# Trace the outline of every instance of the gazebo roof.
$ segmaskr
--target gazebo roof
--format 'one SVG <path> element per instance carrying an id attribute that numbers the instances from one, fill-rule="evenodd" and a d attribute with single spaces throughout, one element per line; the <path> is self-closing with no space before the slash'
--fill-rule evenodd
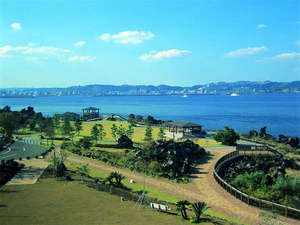
<path id="1" fill-rule="evenodd" d="M 180 128 L 189 127 L 201 127 L 201 125 L 190 122 L 182 121 L 173 121 L 175 122 L 171 122 L 168 124 L 172 127 L 182 127 Z"/>
<path id="2" fill-rule="evenodd" d="M 88 108 L 83 108 L 83 110 L 99 110 L 99 108 L 93 107 L 86 107 Z"/>

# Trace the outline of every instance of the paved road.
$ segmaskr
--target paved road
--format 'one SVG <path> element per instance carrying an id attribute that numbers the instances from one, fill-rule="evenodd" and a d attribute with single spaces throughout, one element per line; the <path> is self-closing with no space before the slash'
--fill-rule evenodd
<path id="1" fill-rule="evenodd" d="M 37 156 L 39 156 L 46 151 L 47 151 L 47 149 L 40 146 L 35 145 L 27 143 L 17 141 L 14 143 L 9 147 L 5 150 L 0 152 L 0 160 L 6 160 L 17 159 L 21 158 L 24 159 L 27 157 L 33 158 Z"/>

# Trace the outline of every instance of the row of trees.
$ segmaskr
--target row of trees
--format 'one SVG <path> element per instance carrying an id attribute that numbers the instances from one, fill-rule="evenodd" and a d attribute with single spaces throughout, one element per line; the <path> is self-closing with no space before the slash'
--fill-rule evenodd
<path id="1" fill-rule="evenodd" d="M 32 130 L 36 128 L 37 123 L 41 129 L 45 128 L 48 121 L 41 113 L 37 113 L 35 112 L 33 107 L 27 107 L 27 109 L 23 109 L 19 111 L 12 111 L 9 106 L 6 106 L 1 109 L 0 110 L 0 151 L 4 149 L 13 142 L 12 134 L 15 132 L 18 132 L 19 129 L 28 127 Z"/>
<path id="2" fill-rule="evenodd" d="M 152 116 L 148 115 L 145 119 L 141 115 L 129 114 L 128 119 L 127 121 L 131 124 L 142 123 L 148 125 L 157 125 L 165 123 L 166 122 L 161 120 L 157 120 Z"/>

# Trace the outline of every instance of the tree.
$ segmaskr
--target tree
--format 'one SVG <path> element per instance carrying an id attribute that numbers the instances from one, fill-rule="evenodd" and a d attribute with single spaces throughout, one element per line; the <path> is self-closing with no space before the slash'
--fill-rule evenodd
<path id="1" fill-rule="evenodd" d="M 129 113 L 128 119 L 135 119 L 135 115 L 131 113 L 130 115 Z"/>
<path id="2" fill-rule="evenodd" d="M 0 113 L 7 112 L 11 112 L 11 108 L 10 107 L 6 105 L 6 106 L 3 107 L 0 111 Z"/>
<path id="3" fill-rule="evenodd" d="M 186 212 L 186 208 L 187 210 L 186 206 L 190 205 L 190 202 L 186 200 L 182 200 L 177 202 L 176 201 L 176 205 L 177 209 L 176 210 L 181 212 L 182 218 L 184 219 L 188 219 L 187 213 Z"/>
<path id="4" fill-rule="evenodd" d="M 90 149 L 90 148 L 92 145 L 90 137 L 84 136 L 84 137 L 80 139 L 78 143 L 79 147 L 86 149 Z"/>
<path id="5" fill-rule="evenodd" d="M 200 222 L 200 218 L 201 216 L 209 207 L 208 208 L 205 202 L 196 202 L 191 204 L 192 208 L 193 211 L 196 217 L 196 223 L 199 223 Z"/>
<path id="6" fill-rule="evenodd" d="M 55 135 L 55 131 L 54 124 L 52 118 L 49 117 L 45 119 L 44 122 L 43 130 L 45 134 L 47 137 L 47 146 L 48 144 L 48 138 L 52 139 L 52 143 L 53 143 L 53 139 Z"/>
<path id="7" fill-rule="evenodd" d="M 12 112 L 4 112 L 0 113 L 0 127 L 3 127 L 8 135 L 12 135 L 15 130 L 20 127 L 20 123 L 19 125 L 18 120 L 17 115 L 16 115 Z"/>
<path id="8" fill-rule="evenodd" d="M 99 138 L 101 140 L 103 140 L 106 135 L 106 133 L 102 124 L 98 124 Z"/>
<path id="9" fill-rule="evenodd" d="M 13 112 L 10 112 L 10 108 L 9 107 L 5 107 L 2 109 L 2 113 L 0 113 L 0 151 L 4 150 L 5 149 L 11 145 L 14 141 L 13 142 L 13 137 L 12 135 L 15 130 L 20 126 L 17 120 L 16 115 L 15 116 Z"/>
<path id="10" fill-rule="evenodd" d="M 145 120 L 146 124 L 152 125 L 150 124 L 156 124 L 157 123 L 157 119 L 156 121 L 153 116 L 148 115 L 148 116 Z"/>
<path id="11" fill-rule="evenodd" d="M 164 134 L 164 130 L 163 127 L 160 127 L 158 135 L 159 139 L 164 139 L 165 138 Z"/>
<path id="12" fill-rule="evenodd" d="M 117 134 L 117 129 L 118 129 L 116 125 L 114 123 L 111 128 L 111 134 L 114 140 L 115 139 L 116 140 L 117 135 L 116 132 Z"/>
<path id="13" fill-rule="evenodd" d="M 81 129 L 82 131 L 82 121 L 81 123 L 80 119 L 76 119 L 75 124 L 75 130 L 79 137 L 80 134 Z"/>
<path id="14" fill-rule="evenodd" d="M 252 137 L 257 137 L 258 136 L 258 132 L 255 130 L 250 130 L 249 132 L 249 136 Z"/>
<path id="15" fill-rule="evenodd" d="M 121 124 L 117 129 L 116 134 L 118 139 L 119 138 L 121 137 L 121 136 L 126 134 L 126 130 Z"/>
<path id="16" fill-rule="evenodd" d="M 95 140 L 96 144 L 99 137 L 99 130 L 97 124 L 95 124 L 92 128 L 91 133 L 91 137 L 92 135 L 93 140 Z"/>
<path id="17" fill-rule="evenodd" d="M 265 137 L 267 135 L 266 130 L 267 127 L 265 126 L 261 128 L 259 134 L 260 137 Z"/>
<path id="18" fill-rule="evenodd" d="M 143 121 L 143 117 L 140 115 L 136 115 L 135 120 L 138 122 L 142 122 Z"/>
<path id="19" fill-rule="evenodd" d="M 68 155 L 62 150 L 58 153 L 57 154 L 55 150 L 54 153 L 54 155 L 52 159 L 52 161 L 54 168 L 55 176 L 58 177 L 63 177 L 65 174 L 66 169 L 67 171 L 66 165 L 65 167 L 64 163 Z"/>
<path id="20" fill-rule="evenodd" d="M 124 178 L 125 180 L 125 175 L 124 177 L 121 173 L 117 172 L 111 172 L 109 176 L 106 179 L 106 180 L 110 185 L 114 185 L 118 187 L 122 187 L 123 186 L 122 181 Z"/>
<path id="21" fill-rule="evenodd" d="M 149 126 L 146 127 L 145 136 L 143 140 L 148 143 L 149 143 L 153 140 L 152 137 L 152 128 Z"/>
<path id="22" fill-rule="evenodd" d="M 127 132 L 126 130 L 126 135 L 131 138 L 132 138 L 132 137 L 134 133 L 134 129 L 132 125 L 130 124 L 128 127 Z"/>
<path id="23" fill-rule="evenodd" d="M 58 114 L 54 114 L 53 117 L 54 124 L 56 128 L 59 128 L 60 124 L 60 115 Z"/>
<path id="24" fill-rule="evenodd" d="M 89 170 L 86 164 L 82 164 L 81 166 L 77 167 L 76 172 L 79 173 L 81 178 L 81 182 L 83 183 L 83 176 L 87 176 L 89 171 Z"/>
<path id="25" fill-rule="evenodd" d="M 0 127 L 0 152 L 5 149 L 7 148 L 14 142 L 13 139 L 12 135 L 7 132 L 3 127 Z"/>
<path id="26" fill-rule="evenodd" d="M 73 128 L 71 125 L 69 117 L 65 117 L 64 120 L 64 122 L 62 128 L 62 132 L 64 135 L 71 136 L 74 129 Z"/>
<path id="27" fill-rule="evenodd" d="M 28 122 L 29 127 L 32 132 L 35 128 L 36 126 L 36 120 L 32 119 L 29 119 Z"/>
<path id="28" fill-rule="evenodd" d="M 221 131 L 214 135 L 213 136 L 216 141 L 221 142 L 225 145 L 235 146 L 236 145 L 236 141 L 239 140 L 239 135 L 232 129 L 226 126 L 224 130 L 225 131 Z"/>
<path id="29" fill-rule="evenodd" d="M 118 146 L 122 148 L 133 148 L 133 142 L 125 135 L 121 135 L 121 136 L 118 140 Z"/>

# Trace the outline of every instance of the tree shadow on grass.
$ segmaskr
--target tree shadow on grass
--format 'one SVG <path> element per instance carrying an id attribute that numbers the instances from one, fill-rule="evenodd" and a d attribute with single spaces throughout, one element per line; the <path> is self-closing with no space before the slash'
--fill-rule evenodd
<path id="1" fill-rule="evenodd" d="M 8 206 L 4 204 L 0 204 L 0 208 L 2 207 L 6 207 Z"/>
<path id="2" fill-rule="evenodd" d="M 205 223 L 209 223 L 217 225 L 221 225 L 224 224 L 220 222 L 215 220 L 214 218 L 206 217 L 202 218 L 200 218 L 200 223 L 203 223 L 201 222 Z"/>
<path id="3" fill-rule="evenodd" d="M 13 193 L 20 192 L 20 190 L 0 190 L 0 193 Z"/>

